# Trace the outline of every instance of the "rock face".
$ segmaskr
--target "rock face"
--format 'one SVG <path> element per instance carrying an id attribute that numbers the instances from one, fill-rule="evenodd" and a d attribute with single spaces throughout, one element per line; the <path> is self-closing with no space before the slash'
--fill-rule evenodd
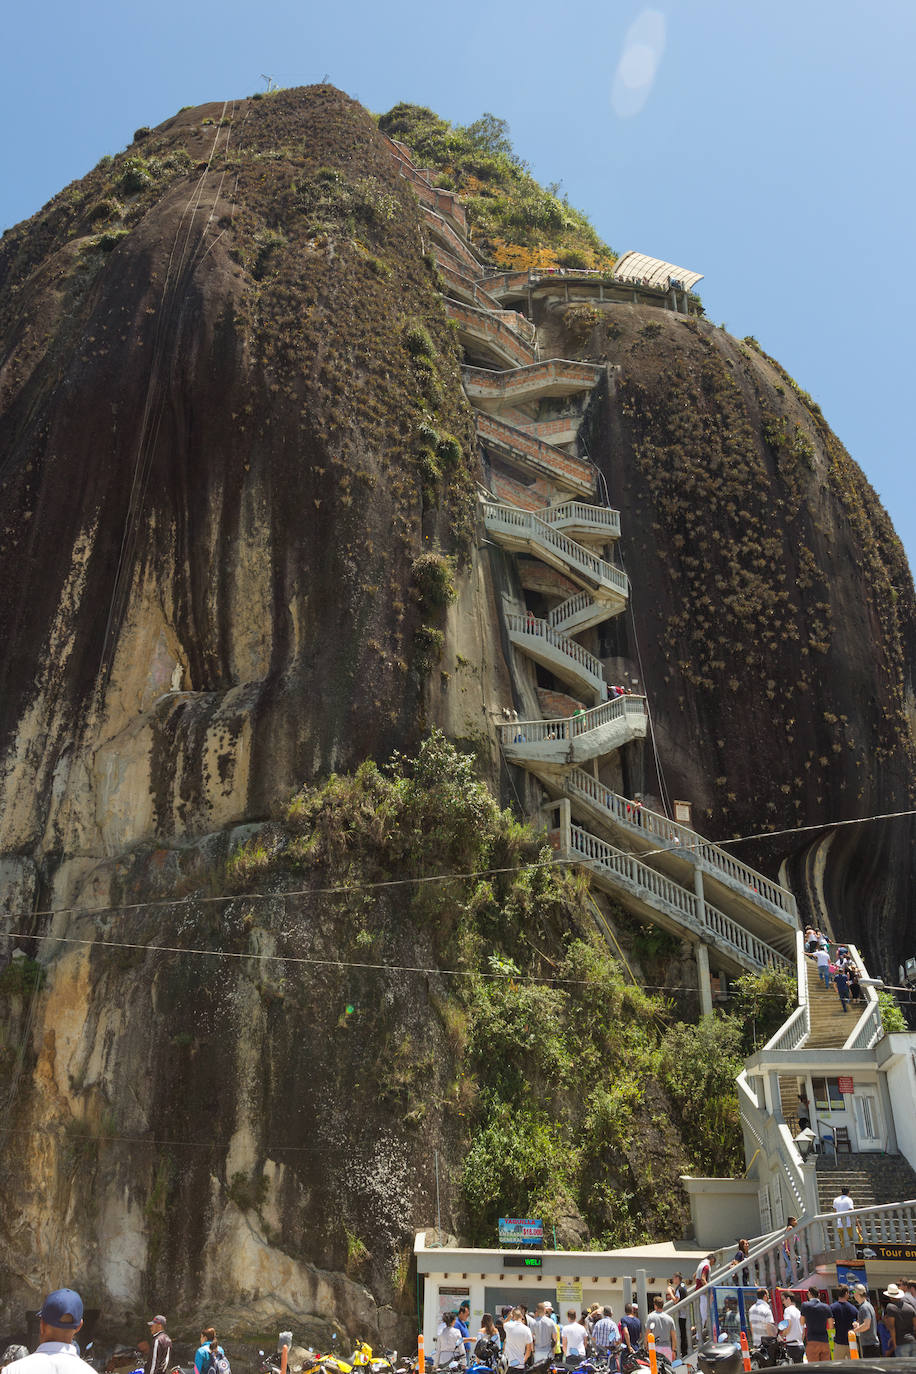
<path id="1" fill-rule="evenodd" d="M 696 827 L 711 837 L 757 836 L 733 852 L 773 873 L 784 862 L 804 916 L 830 923 L 836 936 L 860 942 L 872 965 L 894 975 L 901 948 L 916 935 L 902 896 L 914 880 L 912 818 L 837 828 L 830 823 L 908 810 L 914 803 L 914 666 L 916 646 L 913 583 L 902 547 L 874 491 L 825 423 L 817 406 L 752 340 L 741 343 L 704 323 L 636 306 L 603 308 L 592 321 L 555 306 L 541 323 L 542 347 L 550 353 L 605 359 L 613 376 L 603 421 L 596 425 L 592 449 L 620 503 L 624 554 L 634 587 L 632 618 L 610 624 L 601 653 L 624 656 L 644 683 L 652 705 L 665 791 L 692 800 Z M 805 825 L 802 836 L 759 837 Z M 663 791 L 651 774 L 649 790 Z"/>
<path id="2" fill-rule="evenodd" d="M 198 835 L 269 810 L 306 778 L 405 742 L 416 729 L 419 691 L 412 640 L 421 616 L 410 594 L 410 563 L 425 546 L 466 542 L 469 445 L 455 343 L 442 318 L 430 268 L 423 259 L 415 207 L 365 112 L 326 87 L 310 94 L 187 111 L 57 198 L 40 217 L 4 236 L 1 263 L 4 350 L 2 381 L 4 641 L 2 739 L 3 849 L 36 860 L 58 903 L 79 890 L 79 867 L 143 841 Z M 464 446 L 445 477 L 426 470 L 416 431 L 423 392 L 432 397 L 432 413 Z M 431 350 L 416 367 L 416 330 L 427 331 Z"/>
<path id="3" fill-rule="evenodd" d="M 462 1131 L 434 1119 L 426 1135 L 404 1131 L 404 1098 L 384 1090 L 399 1044 L 425 1044 L 429 1068 L 418 1098 L 442 1100 L 456 1059 L 435 989 L 393 979 L 382 996 L 332 963 L 355 934 L 326 911 L 319 892 L 207 907 L 207 885 L 239 843 L 305 781 L 413 746 L 428 723 L 470 740 L 489 763 L 488 711 L 513 699 L 497 611 L 501 556 L 472 549 L 476 448 L 459 377 L 460 351 L 441 307 L 416 204 L 367 113 L 332 88 L 186 110 L 71 187 L 0 243 L 0 448 L 2 459 L 0 770 L 0 867 L 8 947 L 41 956 L 44 987 L 9 980 L 0 1080 L 16 1110 L 5 1154 L 0 1263 L 5 1318 L 60 1275 L 85 1272 L 114 1320 L 136 1320 L 149 1303 L 214 1303 L 268 1325 L 282 1312 L 335 1311 L 349 1330 L 389 1339 L 412 1306 L 407 1276 L 411 1230 L 432 1218 L 434 1148 L 450 1173 L 460 1162 Z M 592 419 L 591 450 L 620 509 L 635 612 L 595 632 L 595 651 L 639 676 L 652 702 L 663 780 L 646 770 L 645 789 L 692 800 L 697 827 L 715 839 L 823 823 L 826 830 L 760 840 L 736 852 L 775 873 L 781 863 L 809 911 L 863 944 L 873 963 L 896 963 L 914 888 L 911 822 L 833 829 L 829 823 L 913 805 L 914 588 L 899 544 L 873 492 L 814 409 L 770 359 L 701 322 L 620 304 L 577 315 L 556 303 L 537 315 L 541 355 L 606 361 L 610 383 Z M 430 550 L 457 558 L 458 601 L 446 612 L 431 606 L 414 574 L 416 558 Z M 427 937 L 400 924 L 391 897 L 389 947 L 408 966 L 436 959 Z M 207 949 L 231 951 L 239 970 L 207 980 Z M 357 1035 L 345 1009 L 361 1001 L 372 1013 Z M 318 961 L 307 979 L 271 956 Z"/>

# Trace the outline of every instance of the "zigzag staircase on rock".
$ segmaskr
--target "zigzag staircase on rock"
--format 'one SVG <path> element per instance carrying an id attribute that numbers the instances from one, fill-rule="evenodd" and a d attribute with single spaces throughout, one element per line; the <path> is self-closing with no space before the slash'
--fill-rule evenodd
<path id="1" fill-rule="evenodd" d="M 612 556 L 621 533 L 619 513 L 598 502 L 596 469 L 579 449 L 580 428 L 596 388 L 606 385 L 606 368 L 576 360 L 540 358 L 534 321 L 506 305 L 531 306 L 532 289 L 563 290 L 565 300 L 602 293 L 608 276 L 589 272 L 556 274 L 488 270 L 468 238 L 466 216 L 456 194 L 433 186 L 431 174 L 415 167 L 405 146 L 388 139 L 390 150 L 420 201 L 423 222 L 446 292 L 444 304 L 465 350 L 464 389 L 474 409 L 488 487 L 479 504 L 487 539 L 515 558 L 521 592 L 503 606 L 506 636 L 516 652 L 516 681 L 522 698 L 542 701 L 540 717 L 497 722 L 497 731 L 506 759 L 525 768 L 543 784 L 557 852 L 582 864 L 595 884 L 641 920 L 658 924 L 697 948 L 700 968 L 708 977 L 703 1009 L 710 1010 L 707 951 L 726 976 L 774 964 L 789 967 L 798 920 L 792 894 L 682 826 L 621 796 L 601 781 L 602 770 L 620 774 L 620 752 L 647 736 L 649 721 L 646 698 L 632 694 L 611 696 L 601 659 L 575 637 L 626 611 L 629 603 L 629 581 Z M 559 691 L 537 686 L 537 671 L 559 685 Z M 547 700 L 568 709 L 544 713 Z"/>

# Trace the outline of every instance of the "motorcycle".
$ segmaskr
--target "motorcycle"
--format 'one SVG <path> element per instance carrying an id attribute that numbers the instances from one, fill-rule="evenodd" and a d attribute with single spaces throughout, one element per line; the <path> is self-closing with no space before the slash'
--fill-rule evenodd
<path id="1" fill-rule="evenodd" d="M 621 1354 L 620 1361 L 621 1374 L 639 1374 L 643 1371 L 651 1368 L 647 1348 L 640 1346 L 634 1350 L 624 1349 Z M 666 1356 L 657 1351 L 656 1358 L 658 1374 L 672 1374 L 673 1366 Z"/>

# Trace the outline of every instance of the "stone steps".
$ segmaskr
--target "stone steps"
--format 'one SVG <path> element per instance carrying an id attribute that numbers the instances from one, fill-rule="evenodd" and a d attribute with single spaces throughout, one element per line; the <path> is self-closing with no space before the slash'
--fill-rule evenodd
<path id="1" fill-rule="evenodd" d="M 843 1164 L 823 1165 L 819 1157 L 816 1172 L 820 1212 L 831 1212 L 834 1198 L 847 1186 L 855 1207 L 871 1206 L 916 1199 L 916 1173 L 903 1155 L 867 1154 L 845 1156 Z"/>
<path id="2" fill-rule="evenodd" d="M 806 962 L 808 995 L 811 1021 L 811 1032 L 805 1044 L 805 1049 L 841 1047 L 854 1028 L 855 1017 L 852 1011 L 844 1013 L 833 985 L 830 989 L 825 988 L 818 975 L 816 966 L 809 958 Z"/>

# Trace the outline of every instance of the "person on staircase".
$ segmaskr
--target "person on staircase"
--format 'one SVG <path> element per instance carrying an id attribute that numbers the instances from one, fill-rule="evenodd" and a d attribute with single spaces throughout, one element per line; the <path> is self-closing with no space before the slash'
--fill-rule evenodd
<path id="1" fill-rule="evenodd" d="M 853 1217 L 850 1215 L 854 1209 L 854 1203 L 850 1196 L 848 1187 L 843 1187 L 838 1196 L 834 1198 L 832 1205 L 834 1211 L 837 1215 L 837 1238 L 840 1245 L 850 1246 L 853 1242 Z"/>
<path id="2" fill-rule="evenodd" d="M 835 972 L 834 979 L 839 999 L 844 1013 L 848 1012 L 849 990 L 849 981 L 847 972 L 845 967 L 838 965 Z"/>
<path id="3" fill-rule="evenodd" d="M 829 990 L 831 985 L 830 962 L 829 950 L 825 947 L 819 946 L 816 953 L 816 959 L 818 974 L 824 984 L 825 988 Z"/>

